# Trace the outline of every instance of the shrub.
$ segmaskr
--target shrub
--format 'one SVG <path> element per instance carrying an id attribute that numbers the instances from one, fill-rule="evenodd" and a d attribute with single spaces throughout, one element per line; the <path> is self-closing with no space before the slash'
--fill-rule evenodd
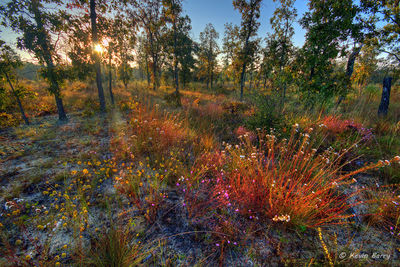
<path id="1" fill-rule="evenodd" d="M 389 231 L 392 235 L 396 235 L 396 237 L 400 237 L 400 196 L 399 185 L 394 185 L 378 187 L 378 184 L 377 187 L 366 192 L 368 201 L 370 203 L 369 207 L 370 211 L 366 218 L 369 223 L 373 225 L 382 227 Z"/>
<path id="2" fill-rule="evenodd" d="M 20 122 L 19 115 L 18 118 L 14 115 L 4 112 L 0 112 L 0 126 L 3 128 L 14 126 L 18 125 Z"/>
<path id="3" fill-rule="evenodd" d="M 272 97 L 268 96 L 259 96 L 255 98 L 256 112 L 249 118 L 246 123 L 249 128 L 253 130 L 259 128 L 268 130 L 273 129 L 280 130 L 287 127 L 286 123 L 285 118 L 278 109 L 276 102 Z"/>
<path id="4" fill-rule="evenodd" d="M 347 134 L 352 133 L 356 133 L 360 135 L 362 140 L 366 141 L 370 141 L 373 137 L 372 130 L 363 126 L 361 123 L 356 122 L 352 120 L 344 120 L 339 117 L 331 115 L 323 118 L 321 121 L 322 124 L 326 130 L 327 133 L 336 137 L 339 135 Z"/>

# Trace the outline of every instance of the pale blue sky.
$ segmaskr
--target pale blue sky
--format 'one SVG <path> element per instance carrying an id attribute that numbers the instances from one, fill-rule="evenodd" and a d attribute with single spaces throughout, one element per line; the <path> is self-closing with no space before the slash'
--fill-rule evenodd
<path id="1" fill-rule="evenodd" d="M 240 13 L 232 7 L 232 0 L 183 0 L 183 4 L 184 12 L 192 19 L 192 37 L 198 40 L 200 31 L 203 31 L 207 23 L 212 23 L 220 35 L 220 40 L 222 40 L 224 32 L 224 23 L 231 22 L 240 26 L 241 18 Z M 270 24 L 270 20 L 276 7 L 278 4 L 271 0 L 263 0 L 261 6 L 260 28 L 258 33 L 260 37 L 266 37 L 267 33 L 271 31 Z M 302 46 L 304 42 L 304 36 L 305 32 L 297 22 L 295 28 L 294 44 L 297 46 Z M 296 0 L 295 5 L 298 12 L 298 20 L 308 9 L 307 0 Z"/>

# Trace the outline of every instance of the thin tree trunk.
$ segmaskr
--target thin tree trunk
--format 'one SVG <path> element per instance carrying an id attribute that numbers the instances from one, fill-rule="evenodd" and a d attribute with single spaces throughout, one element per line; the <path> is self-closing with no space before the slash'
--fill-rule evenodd
<path id="1" fill-rule="evenodd" d="M 244 80 L 246 65 L 246 63 L 243 63 L 240 79 L 240 98 L 241 102 L 243 99 L 243 91 L 245 80 Z"/>
<path id="2" fill-rule="evenodd" d="M 158 86 L 157 85 L 157 78 L 158 80 L 157 74 L 158 76 L 157 72 L 157 68 L 156 63 L 154 57 L 153 58 L 153 63 L 152 67 L 153 77 L 153 90 L 156 91 Z"/>
<path id="3" fill-rule="evenodd" d="M 114 105 L 114 98 L 112 90 L 112 70 L 111 59 L 112 59 L 111 55 L 111 51 L 109 51 L 109 92 L 112 105 Z M 126 89 L 126 86 L 125 87 Z"/>
<path id="4" fill-rule="evenodd" d="M 148 56 L 146 52 L 146 68 L 147 84 L 149 88 L 150 86 L 151 79 L 150 74 L 149 67 Z"/>
<path id="5" fill-rule="evenodd" d="M 12 92 L 15 97 L 19 107 L 21 114 L 22 117 L 26 124 L 28 125 L 30 124 L 28 119 L 26 115 L 25 114 L 22 104 L 18 95 L 16 91 L 15 91 L 11 81 L 7 73 L 5 71 L 4 73 L 9 84 L 11 88 Z"/>
<path id="6" fill-rule="evenodd" d="M 346 76 L 348 80 L 348 85 L 351 86 L 351 84 L 350 80 L 354 70 L 354 67 L 355 61 L 361 50 L 363 46 L 362 44 L 360 47 L 355 48 L 349 57 L 347 64 L 346 71 Z M 336 105 L 336 108 L 338 108 L 341 103 L 345 98 L 345 95 L 340 95 Z"/>
<path id="7" fill-rule="evenodd" d="M 105 102 L 104 91 L 102 85 L 102 78 L 100 60 L 99 54 L 95 52 L 93 55 L 94 55 L 95 64 L 96 76 L 96 82 L 97 86 L 100 105 L 100 109 L 102 113 L 106 112 L 106 107 Z M 95 0 L 90 0 L 90 17 L 91 21 L 92 37 L 92 41 L 93 45 L 99 44 L 98 43 L 97 27 L 96 16 L 96 4 Z"/>
<path id="8" fill-rule="evenodd" d="M 378 113 L 379 116 L 387 116 L 389 106 L 390 98 L 391 85 L 392 81 L 392 77 L 385 77 L 383 81 L 383 86 L 382 93 L 381 102 L 379 106 Z"/>
<path id="9" fill-rule="evenodd" d="M 177 36 L 176 19 L 176 14 L 174 14 L 173 28 L 174 32 L 174 73 L 175 89 L 177 96 L 179 92 L 179 85 L 178 68 L 177 51 Z"/>
<path id="10" fill-rule="evenodd" d="M 213 75 L 213 71 L 211 71 L 210 76 L 210 86 L 211 90 L 213 87 L 213 82 L 214 78 Z"/>

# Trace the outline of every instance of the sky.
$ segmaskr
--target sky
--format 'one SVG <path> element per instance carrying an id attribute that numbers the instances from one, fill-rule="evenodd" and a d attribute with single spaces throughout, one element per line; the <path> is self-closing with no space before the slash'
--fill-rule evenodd
<path id="1" fill-rule="evenodd" d="M 204 29 L 207 23 L 212 23 L 219 35 L 220 39 L 220 43 L 221 45 L 224 33 L 224 23 L 230 22 L 240 26 L 241 18 L 239 11 L 235 10 L 232 3 L 232 0 L 183 0 L 183 5 L 184 13 L 190 16 L 192 23 L 192 36 L 197 42 L 199 39 L 199 35 Z M 258 32 L 259 36 L 263 38 L 266 37 L 268 32 L 271 32 L 270 19 L 273 15 L 273 13 L 278 4 L 272 0 L 263 0 L 261 4 L 261 11 L 260 22 L 261 24 Z M 305 32 L 297 22 L 294 26 L 295 30 L 295 35 L 293 41 L 296 46 L 302 46 L 304 42 L 305 38 L 304 39 Z M 298 12 L 298 18 L 299 20 L 308 9 L 307 0 L 296 0 L 295 7 Z"/>
<path id="2" fill-rule="evenodd" d="M 224 33 L 224 24 L 230 22 L 237 25 L 240 25 L 241 19 L 240 13 L 233 8 L 232 0 L 183 0 L 183 6 L 184 14 L 188 15 L 191 19 L 192 25 L 192 31 L 191 36 L 194 40 L 199 41 L 199 35 L 208 23 L 212 23 L 219 35 L 219 43 L 222 47 L 222 41 Z M 258 33 L 259 37 L 264 38 L 266 37 L 268 32 L 271 32 L 270 18 L 273 16 L 273 13 L 278 4 L 272 0 L 263 0 L 261 6 L 260 27 Z M 293 40 L 294 44 L 299 47 L 303 45 L 305 38 L 305 32 L 299 24 L 298 22 L 294 24 L 295 34 Z M 0 38 L 13 46 L 15 45 L 17 35 L 13 33 L 8 29 L 0 28 Z M 299 20 L 308 9 L 308 0 L 296 0 L 295 7 L 298 12 L 298 18 Z M 20 52 L 21 55 L 24 60 L 35 61 L 32 56 L 26 53 Z"/>

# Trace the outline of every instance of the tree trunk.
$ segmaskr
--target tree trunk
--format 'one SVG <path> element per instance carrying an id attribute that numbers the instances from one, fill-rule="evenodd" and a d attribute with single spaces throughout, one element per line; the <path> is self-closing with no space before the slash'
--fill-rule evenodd
<path id="1" fill-rule="evenodd" d="M 285 81 L 283 84 L 282 91 L 282 93 L 280 107 L 280 111 L 281 113 L 284 109 L 286 94 L 287 86 Z"/>
<path id="2" fill-rule="evenodd" d="M 100 58 L 97 52 L 94 52 L 95 67 L 96 73 L 96 82 L 97 86 L 100 105 L 100 109 L 102 113 L 106 112 L 106 109 L 104 93 L 102 85 L 102 78 L 101 71 Z M 92 37 L 92 41 L 93 45 L 99 44 L 98 43 L 97 29 L 96 14 L 96 4 L 95 0 L 90 0 L 90 15 L 91 23 Z"/>
<path id="3" fill-rule="evenodd" d="M 153 63 L 152 67 L 153 77 L 153 90 L 156 91 L 158 87 L 158 85 L 157 78 L 158 80 L 157 74 L 158 76 L 157 72 L 157 68 L 156 63 L 154 57 L 153 58 Z"/>
<path id="4" fill-rule="evenodd" d="M 16 91 L 15 91 L 10 79 L 7 73 L 5 71 L 4 73 L 9 84 L 11 88 L 12 92 L 15 97 L 19 107 L 21 114 L 22 117 L 26 124 L 28 125 L 30 124 L 28 119 L 25 114 L 22 104 L 18 95 Z"/>
<path id="5" fill-rule="evenodd" d="M 245 80 L 244 80 L 246 65 L 246 63 L 243 63 L 240 79 L 240 101 L 244 100 L 243 99 L 243 91 Z"/>
<path id="6" fill-rule="evenodd" d="M 179 92 L 179 86 L 178 67 L 177 50 L 177 36 L 176 19 L 176 14 L 174 14 L 173 28 L 174 32 L 174 73 L 175 89 L 177 96 Z"/>
<path id="7" fill-rule="evenodd" d="M 212 91 L 213 86 L 213 82 L 214 78 L 213 75 L 213 71 L 211 71 L 210 76 L 210 87 Z"/>
<path id="8" fill-rule="evenodd" d="M 390 98 L 390 94 L 391 88 L 392 77 L 385 77 L 383 81 L 383 86 L 382 93 L 381 102 L 379 106 L 378 113 L 379 116 L 387 116 Z"/>
<path id="9" fill-rule="evenodd" d="M 64 109 L 62 99 L 58 94 L 55 94 L 55 99 L 59 115 L 59 120 L 64 121 L 68 120 L 67 119 Z"/>
<path id="10" fill-rule="evenodd" d="M 349 57 L 347 64 L 346 71 L 346 76 L 348 80 L 348 86 L 351 86 L 351 84 L 350 80 L 354 70 L 354 67 L 355 61 L 361 50 L 363 46 L 362 44 L 361 46 L 353 49 L 353 51 Z M 340 95 L 336 105 L 336 108 L 339 108 L 338 107 L 345 98 L 345 95 Z"/>
<path id="11" fill-rule="evenodd" d="M 149 88 L 150 86 L 151 79 L 149 67 L 148 55 L 146 52 L 146 68 L 147 84 Z"/>
<path id="12" fill-rule="evenodd" d="M 112 90 L 112 70 L 111 59 L 112 59 L 111 55 L 111 51 L 109 51 L 109 92 L 112 105 L 114 105 L 114 98 Z M 126 89 L 126 86 L 125 87 Z"/>

